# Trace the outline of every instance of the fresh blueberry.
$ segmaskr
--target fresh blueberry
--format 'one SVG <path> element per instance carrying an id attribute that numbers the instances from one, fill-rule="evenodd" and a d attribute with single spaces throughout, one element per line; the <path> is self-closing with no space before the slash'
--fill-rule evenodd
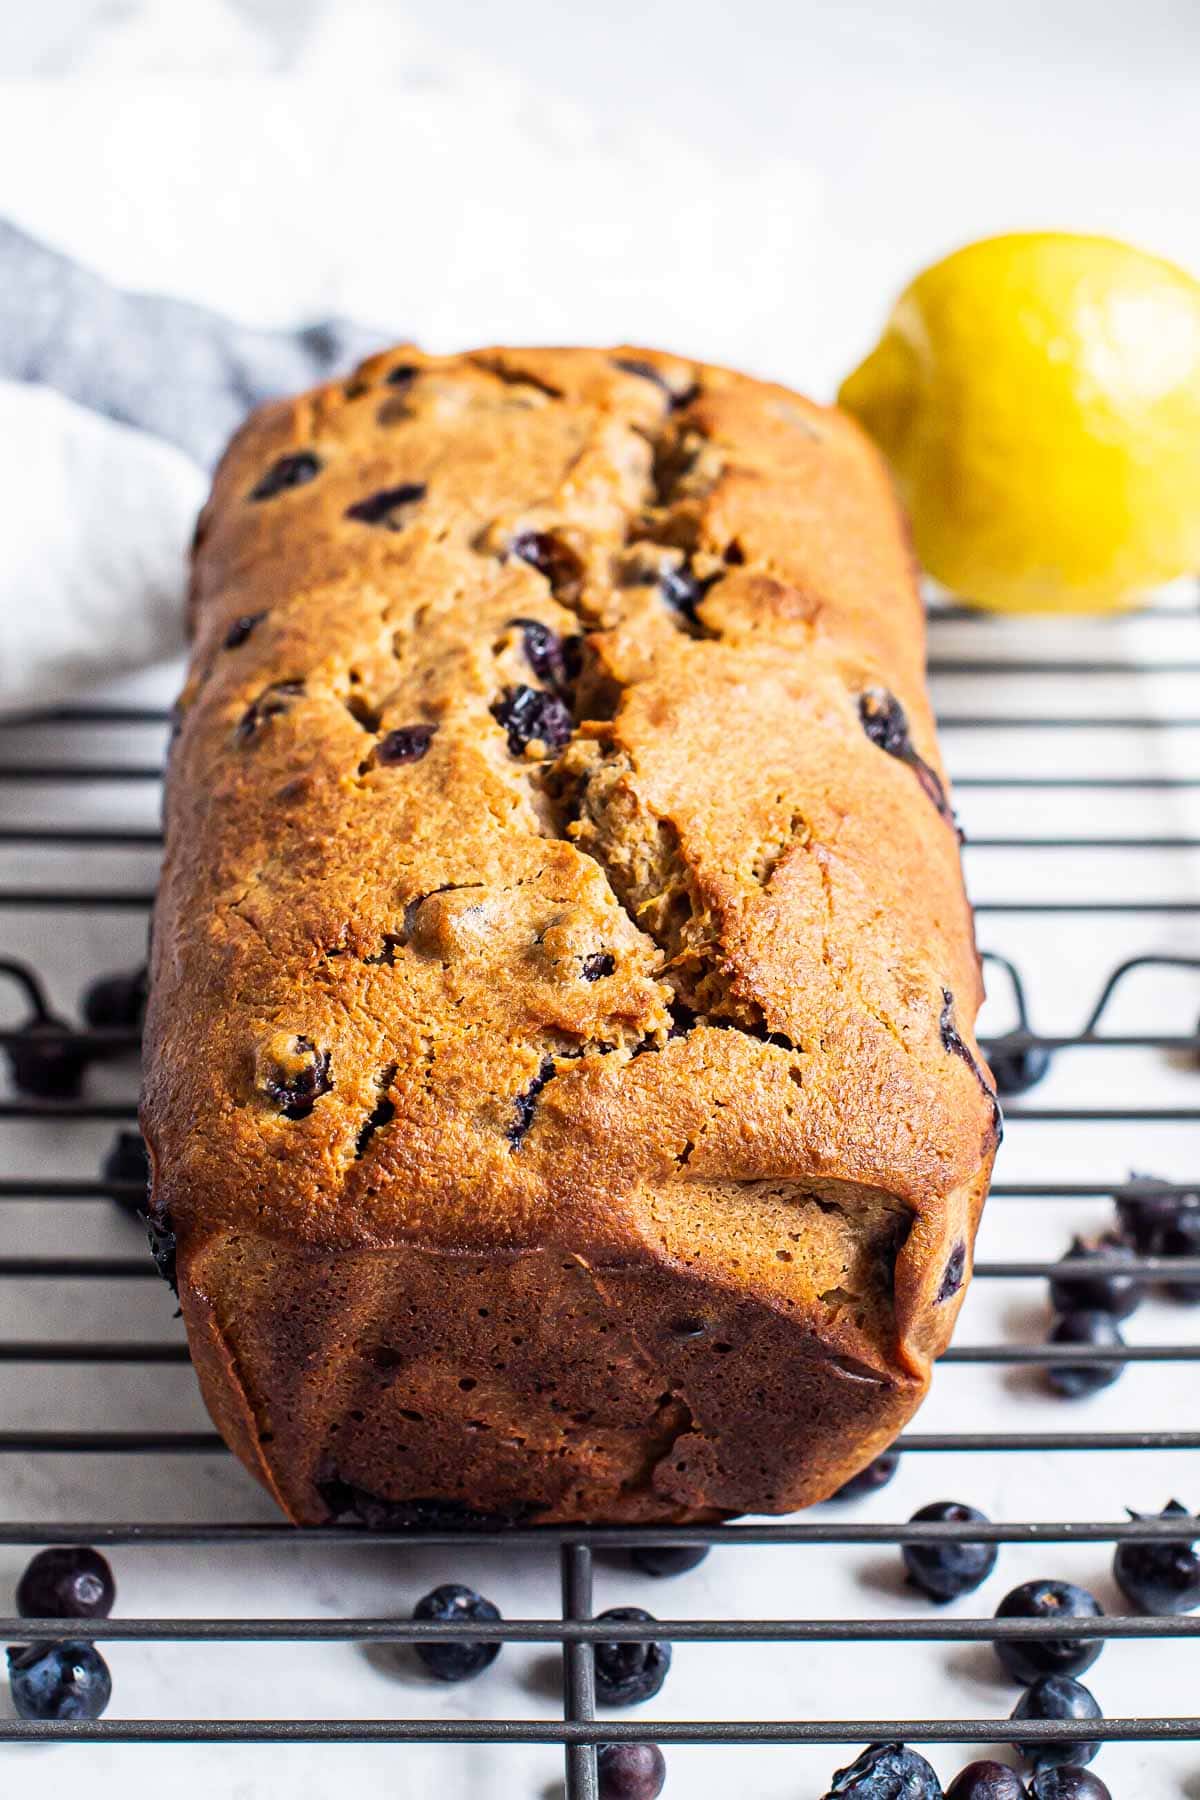
<path id="1" fill-rule="evenodd" d="M 1112 1800 L 1110 1789 L 1098 1776 L 1086 1768 L 1068 1765 L 1045 1767 L 1033 1777 L 1029 1790 L 1030 1800 Z"/>
<path id="2" fill-rule="evenodd" d="M 96 1550 L 83 1546 L 47 1548 L 33 1557 L 21 1577 L 16 1590 L 17 1611 L 22 1617 L 45 1618 L 103 1618 L 109 1616 L 115 1599 L 115 1582 L 108 1561 Z"/>
<path id="3" fill-rule="evenodd" d="M 571 715 L 564 701 L 557 695 L 521 684 L 506 689 L 501 699 L 491 706 L 492 715 L 506 729 L 509 752 L 515 756 L 522 756 L 527 745 L 540 741 L 551 751 L 561 750 L 570 740 L 573 730 Z"/>
<path id="4" fill-rule="evenodd" d="M 113 1572 L 99 1550 L 88 1550 L 85 1544 L 66 1544 L 55 1550 L 39 1550 L 16 1586 L 16 1610 L 24 1618 L 109 1618 L 117 1594 Z"/>
<path id="5" fill-rule="evenodd" d="M 631 1705 L 652 1698 L 661 1688 L 671 1665 L 672 1651 L 668 1643 L 645 1640 L 635 1642 L 605 1641 L 596 1642 L 594 1650 L 596 1695 L 603 1703 L 613 1706 Z M 638 1607 L 611 1608 L 597 1616 L 599 1623 L 651 1623 L 654 1616 Z"/>
<path id="6" fill-rule="evenodd" d="M 1048 1674 L 1076 1676 L 1091 1667 L 1100 1655 L 1104 1640 L 1080 1638 L 1032 1639 L 1007 1638 L 994 1641 L 997 1656 L 1012 1679 L 1027 1685 Z M 1052 1580 L 1038 1580 L 1019 1585 L 1002 1600 L 996 1612 L 996 1619 L 1094 1619 L 1103 1617 L 1103 1609 L 1091 1593 L 1071 1583 Z"/>
<path id="7" fill-rule="evenodd" d="M 315 478 L 321 467 L 319 459 L 311 452 L 304 451 L 281 456 L 263 475 L 249 493 L 250 501 L 262 501 L 272 498 L 285 491 L 306 484 Z"/>
<path id="8" fill-rule="evenodd" d="M 830 1498 L 836 1501 L 847 1501 L 854 1500 L 875 1492 L 889 1484 L 898 1470 L 901 1454 L 893 1449 L 884 1452 L 838 1488 Z"/>
<path id="9" fill-rule="evenodd" d="M 1191 1207 L 1180 1211 L 1175 1222 L 1163 1232 L 1161 1254 L 1167 1258 L 1200 1258 L 1200 1208 Z M 1200 1280 L 1192 1278 L 1171 1280 L 1164 1283 L 1164 1292 L 1172 1298 L 1186 1304 L 1200 1303 Z"/>
<path id="10" fill-rule="evenodd" d="M 94 1720 L 104 1712 L 111 1696 L 111 1679 L 108 1667 L 92 1643 L 74 1641 L 10 1647 L 7 1652 L 11 1693 L 15 1709 L 22 1718 L 47 1721 Z"/>
<path id="11" fill-rule="evenodd" d="M 900 1743 L 872 1744 L 851 1764 L 835 1773 L 832 1784 L 824 1800 L 920 1800 L 941 1800 L 943 1792 L 939 1779 L 929 1763 L 917 1752 Z"/>
<path id="12" fill-rule="evenodd" d="M 444 1682 L 457 1682 L 477 1677 L 494 1661 L 501 1647 L 499 1641 L 480 1641 L 446 1640 L 421 1642 L 415 1646 L 417 1654 L 431 1675 Z M 413 1619 L 443 1622 L 463 1622 L 498 1621 L 502 1616 L 494 1605 L 467 1586 L 452 1583 L 439 1586 L 423 1597 L 414 1608 Z"/>
<path id="13" fill-rule="evenodd" d="M 597 1756 L 598 1788 L 600 1800 L 658 1800 L 666 1780 L 666 1766 L 661 1751 L 652 1742 L 599 1745 Z"/>
<path id="14" fill-rule="evenodd" d="M 1011 1715 L 1014 1720 L 1071 1721 L 1100 1720 L 1104 1715 L 1090 1690 L 1072 1677 L 1061 1675 L 1046 1675 L 1034 1682 L 1022 1695 Z M 1096 1741 L 1068 1742 L 1031 1741 L 1021 1744 L 1022 1755 L 1036 1768 L 1065 1765 L 1080 1766 L 1092 1762 L 1101 1745 Z"/>
<path id="15" fill-rule="evenodd" d="M 1122 1233 L 1140 1255 L 1157 1256 L 1164 1254 L 1164 1235 L 1179 1222 L 1182 1215 L 1194 1213 L 1200 1215 L 1200 1195 L 1170 1192 L 1170 1185 L 1158 1177 L 1131 1172 L 1125 1191 L 1116 1198 L 1116 1208 Z"/>
<path id="16" fill-rule="evenodd" d="M 642 1573 L 657 1578 L 672 1577 L 689 1572 L 705 1560 L 709 1554 L 710 1547 L 705 1545 L 648 1545 L 635 1547 L 631 1553 L 631 1560 L 634 1567 Z"/>
<path id="17" fill-rule="evenodd" d="M 380 490 L 346 508 L 345 517 L 371 526 L 381 526 L 391 530 L 400 530 L 407 521 L 408 511 L 423 500 L 427 490 L 424 484 L 408 482 Z"/>
<path id="18" fill-rule="evenodd" d="M 135 1191 L 131 1193 L 115 1193 L 112 1197 L 121 1208 L 139 1217 L 145 1208 L 145 1194 L 150 1178 L 149 1158 L 144 1140 L 139 1131 L 118 1129 L 100 1167 L 101 1178 L 107 1183 L 126 1185 Z"/>
<path id="19" fill-rule="evenodd" d="M 1124 1273 L 1087 1275 L 1081 1272 L 1078 1277 L 1068 1275 L 1052 1276 L 1050 1280 L 1050 1299 L 1056 1312 L 1066 1314 L 1078 1311 L 1096 1311 L 1108 1314 L 1118 1320 L 1131 1316 L 1142 1299 L 1142 1285 L 1136 1277 Z M 1078 1267 L 1097 1260 L 1131 1262 L 1135 1254 L 1131 1246 L 1114 1233 L 1091 1240 L 1076 1236 L 1059 1266 L 1072 1265 Z"/>
<path id="20" fill-rule="evenodd" d="M 1067 1313 L 1057 1319 L 1047 1337 L 1048 1344 L 1089 1346 L 1105 1349 L 1123 1347 L 1123 1339 L 1116 1323 L 1109 1313 L 1096 1310 L 1081 1310 Z M 1097 1392 L 1113 1384 L 1123 1372 L 1124 1364 L 1118 1359 L 1075 1364 L 1057 1361 L 1043 1370 L 1046 1383 L 1054 1392 L 1065 1397 L 1078 1398 Z"/>
<path id="21" fill-rule="evenodd" d="M 16 1610 L 24 1618 L 109 1618 L 117 1592 L 113 1572 L 99 1550 L 88 1550 L 84 1544 L 66 1544 L 55 1550 L 40 1550 L 27 1567 L 16 1587 Z"/>
<path id="22" fill-rule="evenodd" d="M 1200 1605 L 1200 1557 L 1192 1543 L 1177 1540 L 1160 1543 L 1125 1541 L 1117 1545 L 1113 1565 L 1114 1578 L 1128 1601 L 1144 1613 L 1162 1616 L 1190 1612 Z M 1173 1499 L 1159 1515 L 1142 1515 L 1130 1510 L 1130 1518 L 1140 1520 L 1157 1517 L 1164 1520 L 1191 1519 L 1188 1509 Z"/>
<path id="23" fill-rule="evenodd" d="M 132 1032 L 140 1032 L 146 1006 L 148 974 L 143 966 L 131 972 L 114 974 L 101 978 L 89 986 L 84 995 L 82 1005 L 83 1015 L 88 1025 L 95 1029 Z"/>
<path id="24" fill-rule="evenodd" d="M 78 1099 L 82 1091 L 84 1073 L 89 1063 L 89 1050 L 68 1035 L 73 1028 L 60 1018 L 47 1014 L 30 1021 L 7 1047 L 13 1080 L 18 1090 L 37 1099 L 59 1101 Z"/>
<path id="25" fill-rule="evenodd" d="M 924 1542 L 902 1545 L 902 1555 L 910 1583 L 935 1602 L 947 1602 L 975 1589 L 991 1574 L 997 1559 L 997 1547 L 994 1543 L 953 1541 L 949 1542 Z M 983 1513 L 967 1505 L 954 1502 L 935 1502 L 922 1507 L 914 1514 L 911 1523 L 991 1523 Z"/>
<path id="26" fill-rule="evenodd" d="M 986 1057 L 998 1092 L 1007 1096 L 1027 1092 L 1043 1080 L 1051 1066 L 1051 1054 L 1045 1047 L 1016 1044 L 1009 1048 L 1005 1036 L 992 1041 Z M 1019 1034 L 1009 1034 L 1014 1038 Z"/>
<path id="27" fill-rule="evenodd" d="M 946 1792 L 946 1800 L 1027 1800 L 1026 1788 L 1018 1774 L 1010 1766 L 992 1761 L 979 1761 L 971 1764 L 958 1775 Z"/>

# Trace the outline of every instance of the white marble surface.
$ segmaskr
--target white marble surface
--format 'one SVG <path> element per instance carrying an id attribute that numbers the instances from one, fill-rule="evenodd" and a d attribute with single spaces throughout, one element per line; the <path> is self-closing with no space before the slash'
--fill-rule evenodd
<path id="1" fill-rule="evenodd" d="M 396 8 L 221 6 L 10 8 L 0 32 L 0 206 L 123 280 L 187 291 L 264 321 L 336 305 L 439 344 L 486 337 L 646 337 L 768 369 L 825 392 L 869 336 L 889 292 L 925 254 L 992 226 L 1053 221 L 1122 230 L 1198 265 L 1194 12 L 1162 3 L 1099 8 L 893 9 L 744 6 L 733 23 L 716 7 L 653 6 L 636 34 L 520 0 L 484 16 L 463 0 L 428 9 L 417 29 Z M 547 1653 L 509 1649 L 477 1687 L 442 1691 L 349 1645 L 211 1649 L 115 1645 L 113 1717 L 555 1714 L 561 1701 Z M 79 1781 L 99 1800 L 170 1789 L 183 1800 L 463 1795 L 478 1800 L 555 1795 L 560 1761 L 552 1749 L 162 1749 L 0 1750 L 3 1779 L 34 1794 Z M 288 1546 L 263 1552 L 116 1552 L 122 1610 L 132 1614 L 402 1614 L 434 1579 L 470 1579 L 512 1615 L 541 1616 L 557 1606 L 557 1575 L 549 1562 Z M 1015 1699 L 984 1649 L 683 1648 L 653 1718 L 1004 1714 Z M 1200 1457 L 1169 1456 L 911 1457 L 895 1483 L 855 1516 L 894 1519 L 935 1497 L 962 1497 L 1001 1519 L 1115 1516 L 1200 1496 Z M 892 1554 L 730 1551 L 673 1585 L 601 1569 L 597 1604 L 640 1603 L 663 1614 L 910 1614 Z M 7 1518 L 269 1519 L 270 1507 L 229 1459 L 0 1458 L 0 1507 Z M 1197 1419 L 1197 1365 L 1135 1366 L 1107 1393 L 1070 1407 L 1004 1370 L 946 1367 L 921 1420 L 926 1429 L 1167 1427 Z M 1042 1029 L 1074 1028 L 1108 968 L 1127 952 L 1200 946 L 1195 917 L 984 918 L 980 938 L 1022 963 Z M 92 1369 L 0 1370 L 0 1426 L 204 1426 L 188 1369 Z M 1197 854 L 1000 852 L 967 852 L 975 897 L 1197 895 Z M 1195 1127 L 1014 1125 L 1001 1155 L 1000 1180 L 1123 1178 L 1131 1163 L 1180 1179 L 1198 1175 Z M 960 732 L 948 742 L 953 768 L 1196 771 L 1196 734 Z M 1200 833 L 1195 794 L 1059 796 L 964 792 L 968 832 Z M 4 1337 L 169 1336 L 178 1329 L 154 1283 L 2 1287 Z M 1195 712 L 1195 677 L 1125 676 L 1074 682 L 938 678 L 943 711 Z M 1099 626 L 939 625 L 937 653 L 1200 655 L 1196 617 Z M 91 973 L 138 960 L 141 921 L 122 915 L 64 915 L 51 938 L 32 914 L 2 913 L 0 946 L 39 961 L 67 1010 Z M 1112 1051 L 1063 1057 L 1036 1099 L 1041 1104 L 1196 1106 L 1198 1074 L 1157 1053 Z M 675 1751 L 667 1796 L 743 1792 L 771 1800 L 821 1793 L 837 1751 Z M 1092 1683 L 1109 1713 L 1196 1712 L 1196 1646 L 1109 1645 Z M 10 1205 L 0 1212 L 0 1253 L 131 1253 L 138 1234 L 106 1205 Z M 1102 1207 L 996 1201 L 984 1222 L 981 1255 L 1053 1254 Z M 153 822 L 153 790 L 0 788 L 3 818 Z M 995 1576 L 955 1614 L 988 1611 L 1017 1580 L 1061 1572 L 1118 1604 L 1103 1549 L 1004 1550 Z M 1099 1764 L 1117 1800 L 1200 1795 L 1200 1752 L 1108 1749 Z M 1036 1340 L 1046 1321 L 1037 1283 L 977 1283 L 965 1308 L 959 1341 Z M 4 1172 L 93 1171 L 108 1129 L 52 1134 L 9 1125 L 0 1136 Z M 152 859 L 0 854 L 0 883 L 149 882 Z M 1113 1013 L 1112 1028 L 1186 1030 L 1200 1008 L 1199 982 L 1144 976 Z M 1154 1300 L 1130 1324 L 1133 1342 L 1196 1338 L 1196 1317 Z M 155 734 L 97 733 L 86 740 L 99 756 L 157 756 Z M 70 756 L 78 737 L 5 733 L 2 752 Z M 135 1072 L 118 1066 L 95 1074 L 95 1093 L 129 1093 Z M 0 1595 L 20 1571 L 22 1553 L 0 1548 Z M 125 691 L 167 694 L 169 672 Z M 932 1753 L 947 1776 L 966 1757 Z"/>

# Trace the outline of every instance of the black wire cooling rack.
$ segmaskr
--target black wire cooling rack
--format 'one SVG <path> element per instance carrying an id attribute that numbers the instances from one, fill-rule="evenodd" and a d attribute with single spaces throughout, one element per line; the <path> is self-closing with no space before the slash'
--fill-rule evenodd
<path id="1" fill-rule="evenodd" d="M 596 1744 L 652 1738 L 661 1744 L 818 1744 L 853 1748 L 874 1740 L 973 1745 L 1094 1740 L 1200 1742 L 1200 1716 L 1135 1717 L 1071 1724 L 988 1718 L 793 1719 L 690 1722 L 596 1719 L 591 1644 L 614 1634 L 593 1620 L 593 1563 L 597 1554 L 630 1545 L 810 1546 L 970 1542 L 1056 1545 L 1191 1540 L 1192 1521 L 1029 1520 L 991 1524 L 859 1522 L 824 1513 L 779 1522 L 664 1529 L 543 1529 L 469 1534 L 473 1545 L 502 1552 L 537 1549 L 560 1564 L 561 1616 L 448 1625 L 382 1618 L 116 1618 L 86 1623 L 87 1634 L 100 1641 L 290 1642 L 480 1639 L 561 1647 L 562 1719 L 469 1717 L 385 1719 L 116 1719 L 70 1725 L 0 1719 L 0 1741 L 47 1740 L 87 1743 L 537 1743 L 563 1746 L 567 1800 L 597 1800 Z M 0 1048 L 18 1062 L 32 1041 L 63 1097 L 39 1099 L 14 1082 L 0 1104 L 0 1122 L 56 1121 L 65 1139 L 78 1122 L 100 1121 L 131 1129 L 135 1100 L 91 1098 L 79 1085 L 87 1065 L 137 1050 L 133 1022 L 75 1026 L 55 1018 L 43 984 L 63 937 L 82 916 L 148 910 L 152 893 L 88 883 L 89 853 L 158 848 L 158 831 L 129 825 L 60 822 L 69 790 L 158 783 L 160 766 L 88 755 L 47 760 L 5 752 L 31 726 L 108 743 L 119 728 L 165 725 L 166 714 L 151 707 L 67 707 L 0 726 L 0 851 L 42 852 L 67 852 L 80 879 L 49 887 L 23 880 L 0 888 L 0 994 L 11 992 Z M 1074 1125 L 1084 1168 L 1089 1128 L 1200 1123 L 1200 1028 L 1185 1028 L 1200 1004 L 1200 980 L 1180 991 L 1177 1029 L 1109 1035 L 1100 1026 L 1126 978 L 1148 966 L 1200 970 L 1200 954 L 1136 950 L 1115 963 L 1077 1033 L 1038 1035 L 1030 1029 L 1020 968 L 1003 954 L 992 956 L 997 986 L 1008 986 L 1017 1027 L 983 1045 L 995 1062 L 1030 1066 L 1064 1051 L 1151 1050 L 1196 1066 L 1196 1105 L 1047 1107 L 1023 1097 L 1006 1106 L 1006 1120 Z M 1062 1635 L 1056 1623 L 945 1616 L 931 1609 L 916 1617 L 683 1619 L 621 1624 L 621 1638 L 736 1644 L 981 1642 Z M 1021 852 L 1042 892 L 978 906 L 982 941 L 1003 940 L 1005 915 L 1061 914 L 1075 931 L 1096 915 L 1128 916 L 1145 933 L 1156 916 L 1200 914 L 1200 897 L 1060 898 L 1047 874 L 1055 851 L 1144 852 L 1200 849 L 1200 837 L 1168 831 L 1017 833 L 972 838 L 973 847 Z M 930 671 L 979 683 L 1015 677 L 1171 677 L 1200 675 L 1200 659 L 1130 657 L 1119 629 L 1091 624 L 1083 636 L 1085 656 L 935 655 Z M 1149 822 L 1155 795 L 1200 787 L 1200 772 L 1163 771 L 1152 758 L 1137 772 L 1095 773 L 1085 768 L 960 771 L 954 788 L 1066 796 L 1073 816 L 1104 818 L 1104 795 L 1131 795 Z M 912 1431 L 898 1445 L 903 1454 L 1200 1450 L 1200 1417 L 1168 1430 Z M 281 1524 L 92 1523 L 43 1518 L 0 1522 L 0 1545 L 93 1544 L 220 1548 L 281 1542 L 297 1535 Z M 207 1455 L 222 1448 L 212 1432 L 56 1428 L 52 1420 L 37 1429 L 0 1429 L 0 1456 L 31 1458 L 57 1453 L 112 1458 Z M 940 723 L 951 754 L 967 734 L 1035 729 L 1066 735 L 1113 729 L 1145 735 L 1200 729 L 1200 718 L 1171 710 L 1137 715 L 1064 711 L 1052 715 L 944 712 Z M 946 1363 L 1200 1362 L 1200 1344 L 1183 1341 L 1121 1349 L 959 1342 Z M 184 1343 L 20 1340 L 0 1339 L 0 1365 L 186 1363 Z M 64 1206 L 105 1196 L 132 1207 L 141 1196 L 137 1182 L 9 1167 L 0 1170 L 0 1201 Z M 54 1255 L 0 1255 L 0 1284 L 155 1278 L 149 1257 Z M 993 1200 L 1102 1199 L 1132 1190 L 1101 1178 L 995 1184 Z M 1200 1620 L 1112 1616 L 1088 1623 L 1088 1636 L 1104 1639 L 1197 1639 Z M 461 1547 L 463 1534 L 440 1531 L 357 1531 L 339 1527 L 305 1532 L 305 1543 Z M 1154 1279 L 1200 1279 L 1200 1260 L 1142 1258 L 1087 1267 Z M 992 1282 L 1061 1274 L 1051 1260 L 1033 1257 L 979 1262 L 976 1279 Z M 63 1621 L 2 1618 L 0 1642 L 62 1639 Z M 5 956 L 4 920 L 42 921 L 39 955 Z M 934 617 L 935 650 L 939 627 L 977 618 L 951 608 Z M 1199 1183 L 1160 1182 L 1160 1192 L 1183 1195 Z M 24 788 L 29 804 L 8 804 Z"/>

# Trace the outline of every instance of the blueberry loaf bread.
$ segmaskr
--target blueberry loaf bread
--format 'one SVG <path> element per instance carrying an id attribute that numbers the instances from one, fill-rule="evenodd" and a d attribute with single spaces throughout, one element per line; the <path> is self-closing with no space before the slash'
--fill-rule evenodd
<path id="1" fill-rule="evenodd" d="M 877 456 L 846 418 L 765 383 L 641 350 L 498 350 L 440 358 L 405 349 L 370 360 L 350 380 L 256 412 L 228 450 L 197 528 L 190 613 L 195 648 L 169 767 L 166 864 L 155 919 L 143 1124 L 153 1160 L 152 1239 L 177 1288 L 204 1397 L 224 1437 L 295 1521 L 389 1525 L 598 1520 L 672 1522 L 798 1507 L 826 1496 L 890 1442 L 919 1403 L 960 1304 L 1000 1122 L 972 1034 L 981 988 L 955 830 L 924 688 L 922 615 L 904 529 Z"/>

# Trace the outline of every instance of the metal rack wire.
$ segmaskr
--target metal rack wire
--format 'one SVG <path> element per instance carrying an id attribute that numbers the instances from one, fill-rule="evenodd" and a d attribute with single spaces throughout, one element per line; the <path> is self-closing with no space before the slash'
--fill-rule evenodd
<path id="1" fill-rule="evenodd" d="M 859 1744 L 872 1740 L 975 1745 L 1034 1741 L 1200 1741 L 1200 1717 L 1112 1718 L 1073 1724 L 988 1718 L 650 1722 L 596 1719 L 591 1644 L 613 1635 L 593 1618 L 593 1559 L 610 1548 L 635 1545 L 891 1546 L 914 1543 L 1103 1544 L 1191 1540 L 1190 1520 L 902 1524 L 811 1515 L 781 1522 L 666 1529 L 543 1529 L 471 1534 L 472 1543 L 503 1551 L 536 1549 L 559 1560 L 560 1616 L 447 1625 L 379 1617 L 89 1620 L 87 1634 L 101 1641 L 299 1642 L 466 1639 L 557 1645 L 562 1649 L 562 1719 L 424 1718 L 379 1720 L 119 1719 L 72 1725 L 1 1719 L 0 1740 L 147 1743 L 359 1742 L 553 1743 L 563 1746 L 567 1800 L 597 1800 L 596 1744 L 652 1737 L 661 1744 Z M 1130 956 L 1116 966 L 1078 1032 L 1040 1035 L 1029 1029 L 1019 971 L 1002 957 L 995 959 L 1014 989 L 1018 1026 L 983 1048 L 1007 1053 L 1151 1049 L 1195 1061 L 1195 1105 L 1048 1107 L 1023 1099 L 1005 1108 L 1008 1122 L 1128 1125 L 1200 1123 L 1200 1029 L 1105 1034 L 1101 1021 L 1121 983 L 1149 962 L 1200 972 L 1200 955 Z M 729 1644 L 977 1642 L 1062 1635 L 1056 1623 L 928 1614 L 906 1618 L 682 1619 L 623 1624 L 620 1636 Z M 70 851 L 83 872 L 91 851 L 155 852 L 162 840 L 154 828 L 5 817 L 5 796 L 20 788 L 149 785 L 160 780 L 158 763 L 6 757 L 0 725 L 0 849 Z M 1200 1450 L 1199 1419 L 1170 1430 L 911 1431 L 899 1441 L 903 1454 Z M 68 1544 L 222 1547 L 283 1542 L 296 1535 L 281 1524 L 113 1522 L 0 1521 L 0 1545 Z M 50 1422 L 37 1428 L 0 1429 L 0 1456 L 208 1456 L 223 1447 L 211 1431 L 61 1429 Z M 41 1018 L 44 1036 L 90 1060 L 135 1051 L 137 1031 L 53 1023 L 36 966 L 20 958 L 0 962 L 0 996 L 8 986 L 26 1015 L 0 1030 L 0 1055 L 26 1042 L 29 1018 Z M 949 747 L 980 728 L 1147 733 L 1200 730 L 1200 715 L 1169 713 L 946 714 L 940 722 Z M 33 915 L 65 931 L 80 914 L 144 912 L 153 895 L 135 887 L 96 888 L 85 877 L 76 885 L 0 885 L 0 953 L 4 914 Z M 1148 769 L 1141 773 L 964 771 L 955 788 L 1082 794 L 1200 789 L 1200 776 Z M 1200 1342 L 1098 1348 L 991 1343 L 954 1345 L 946 1363 L 1006 1365 L 1097 1362 L 1190 1363 L 1200 1362 Z M 0 1365 L 168 1365 L 188 1362 L 183 1342 L 0 1340 Z M 1044 891 L 978 905 L 985 940 L 1016 914 L 1126 917 L 1200 914 L 1200 896 L 1063 899 Z M 1035 878 L 1057 851 L 1200 850 L 1200 835 L 1156 833 L 997 834 L 973 839 L 975 848 L 1020 850 Z M 0 1283 L 155 1279 L 148 1256 L 0 1255 Z M 0 1200 L 68 1208 L 104 1195 L 130 1206 L 140 1195 L 136 1182 L 7 1168 L 0 1177 Z M 932 673 L 968 677 L 1128 675 L 1130 661 L 1108 654 L 1096 657 L 935 656 Z M 133 1123 L 135 1101 L 83 1096 L 47 1102 L 16 1090 L 0 1101 L 0 1122 Z M 61 707 L 31 722 L 80 732 L 165 725 L 168 715 L 152 707 Z M 1109 1616 L 1088 1624 L 1088 1636 L 1104 1639 L 1193 1640 L 1200 1636 L 1198 1619 Z M 996 1183 L 994 1200 L 1100 1199 L 1136 1190 L 1097 1179 Z M 306 1532 L 307 1544 L 461 1545 L 463 1534 L 440 1531 L 354 1531 L 339 1527 Z M 1200 1279 L 1200 1259 L 1141 1258 L 1087 1266 L 1145 1279 Z M 1063 1274 L 1050 1259 L 981 1260 L 975 1277 L 990 1282 Z M 63 1621 L 3 1618 L 0 1642 L 61 1639 Z M 1163 677 L 1200 674 L 1200 659 L 1139 659 L 1138 673 Z M 1193 1181 L 1159 1183 L 1162 1193 L 1195 1192 Z M 1184 1004 L 1200 1014 L 1200 973 Z M 948 623 L 976 617 L 949 609 L 939 616 Z"/>

